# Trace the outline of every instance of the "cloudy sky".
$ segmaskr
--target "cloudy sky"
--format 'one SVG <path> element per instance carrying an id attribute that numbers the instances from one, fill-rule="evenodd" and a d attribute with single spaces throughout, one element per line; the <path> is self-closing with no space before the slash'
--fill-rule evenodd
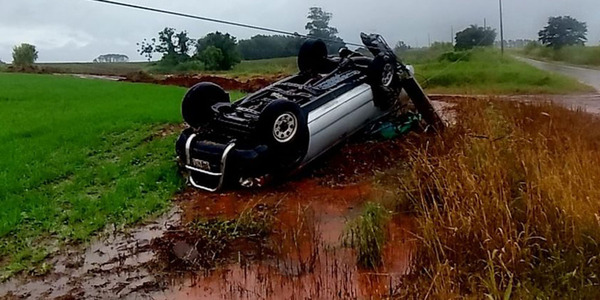
<path id="1" fill-rule="evenodd" d="M 309 7 L 319 6 L 334 14 L 332 25 L 339 29 L 341 37 L 350 42 L 356 42 L 361 31 L 381 33 L 392 43 L 402 40 L 413 46 L 427 46 L 429 35 L 432 41 L 450 41 L 452 27 L 456 32 L 472 24 L 482 25 L 485 18 L 491 27 L 498 27 L 498 2 L 494 0 L 377 0 L 373 1 L 341 0 L 205 0 L 198 1 L 182 0 L 120 0 L 125 2 L 215 18 L 219 18 L 289 31 L 305 32 L 306 15 Z M 100 54 L 111 53 L 127 54 L 133 60 L 144 60 L 136 52 L 136 42 L 155 36 L 165 26 L 188 31 L 191 37 L 199 37 L 217 30 L 231 33 L 239 38 L 246 38 L 262 32 L 113 6 L 86 0 L 0 0 L 0 60 L 7 62 L 12 61 L 11 53 L 13 45 L 25 42 L 37 45 L 40 62 L 74 61 L 91 61 Z M 505 11 L 505 39 L 537 38 L 537 32 L 545 25 L 549 16 L 570 15 L 588 24 L 590 44 L 598 44 L 600 40 L 600 3 L 596 0 L 503 0 Z"/>

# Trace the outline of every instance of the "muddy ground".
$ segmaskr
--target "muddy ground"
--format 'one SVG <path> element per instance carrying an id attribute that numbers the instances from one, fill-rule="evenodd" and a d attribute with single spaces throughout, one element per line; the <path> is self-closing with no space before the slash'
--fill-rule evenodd
<path id="1" fill-rule="evenodd" d="M 263 88 L 287 76 L 283 74 L 267 76 L 245 77 L 237 77 L 210 75 L 178 75 L 156 76 L 151 76 L 145 73 L 132 73 L 123 78 L 119 79 L 122 81 L 148 83 L 179 86 L 188 88 L 200 82 L 212 82 L 219 85 L 226 90 L 237 90 L 245 92 L 254 92 Z"/>
<path id="2" fill-rule="evenodd" d="M 355 252 L 342 244 L 346 223 L 359 215 L 363 204 L 371 200 L 389 200 L 398 197 L 390 182 L 381 182 L 382 174 L 399 167 L 407 157 L 402 145 L 418 137 L 415 132 L 401 138 L 386 140 L 364 135 L 356 138 L 315 163 L 316 167 L 299 174 L 284 184 L 252 190 L 231 190 L 218 194 L 205 193 L 189 188 L 176 197 L 173 209 L 156 220 L 125 232 L 109 229 L 86 249 L 67 249 L 49 261 L 54 267 L 46 276 L 34 277 L 22 275 L 0 285 L 0 299 L 103 299 L 107 298 L 164 299 L 311 299 L 386 298 L 395 294 L 404 275 L 410 272 L 410 256 L 416 240 L 412 232 L 415 225 L 409 215 L 395 215 L 387 230 L 388 242 L 385 246 L 382 266 L 374 271 L 357 268 Z M 434 96 L 436 106 L 443 111 L 447 122 L 452 123 L 451 101 L 461 101 L 462 96 Z M 544 101 L 548 98 L 525 97 L 511 100 L 526 101 Z M 567 104 L 575 106 L 585 100 L 562 99 Z"/>

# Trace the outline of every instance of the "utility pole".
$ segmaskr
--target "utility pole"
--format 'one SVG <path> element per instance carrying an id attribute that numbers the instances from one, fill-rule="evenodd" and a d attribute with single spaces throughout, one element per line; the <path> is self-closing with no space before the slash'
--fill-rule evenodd
<path id="1" fill-rule="evenodd" d="M 484 18 L 484 29 L 488 28 L 487 27 L 487 20 L 488 19 Z"/>
<path id="2" fill-rule="evenodd" d="M 500 27 L 501 51 L 502 56 L 504 53 L 504 38 L 503 19 L 503 15 L 502 0 L 499 0 L 500 18 Z"/>
<path id="3" fill-rule="evenodd" d="M 451 28 L 451 39 L 450 41 L 453 46 L 454 46 L 454 29 L 452 25 Z"/>
<path id="4" fill-rule="evenodd" d="M 428 46 L 431 47 L 431 37 L 429 33 L 428 34 Z"/>

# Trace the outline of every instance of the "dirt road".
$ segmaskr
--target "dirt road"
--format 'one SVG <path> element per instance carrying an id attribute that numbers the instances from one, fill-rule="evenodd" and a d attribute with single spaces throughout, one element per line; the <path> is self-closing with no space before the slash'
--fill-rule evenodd
<path id="1" fill-rule="evenodd" d="M 532 65 L 540 69 L 561 74 L 575 78 L 580 81 L 588 85 L 593 87 L 600 92 L 600 70 L 590 69 L 570 66 L 562 64 L 556 63 L 552 63 L 544 62 L 517 56 L 516 58 L 527 63 Z"/>

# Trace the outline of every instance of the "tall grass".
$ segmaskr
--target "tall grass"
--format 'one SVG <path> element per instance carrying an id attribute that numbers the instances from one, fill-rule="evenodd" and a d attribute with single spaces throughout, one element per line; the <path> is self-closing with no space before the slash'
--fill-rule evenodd
<path id="1" fill-rule="evenodd" d="M 377 203 L 369 202 L 365 206 L 362 214 L 358 217 L 348 223 L 343 236 L 343 240 L 344 244 L 353 248 L 357 251 L 357 263 L 359 267 L 371 269 L 375 268 L 381 265 L 382 261 L 382 254 L 386 239 L 386 231 L 385 233 L 386 224 L 389 220 L 389 213 L 384 207 Z"/>
<path id="2" fill-rule="evenodd" d="M 148 62 L 128 62 L 124 63 L 36 63 L 35 65 L 49 73 L 70 73 L 83 74 L 106 75 L 115 75 L 124 76 L 130 73 L 139 71 L 146 68 L 151 64 Z"/>
<path id="3" fill-rule="evenodd" d="M 590 92 L 594 89 L 580 83 L 576 80 L 562 75 L 549 73 L 519 61 L 507 55 L 502 56 L 498 50 L 481 48 L 468 52 L 442 56 L 437 60 L 415 65 L 417 79 L 424 85 L 429 92 L 471 94 L 556 94 Z M 451 60 L 446 58 L 451 57 L 455 58 Z"/>
<path id="4" fill-rule="evenodd" d="M 243 61 L 239 64 L 235 66 L 232 70 L 224 72 L 214 72 L 218 74 L 225 74 L 233 76 L 249 76 L 272 75 L 281 74 L 290 75 L 298 72 L 297 65 L 297 57 L 287 57 L 285 58 L 278 58 L 247 61 Z"/>
<path id="5" fill-rule="evenodd" d="M 430 296 L 441 299 L 458 296 L 468 296 L 498 298 L 588 298 L 597 299 L 600 295 L 600 190 L 598 183 L 600 179 L 600 121 L 597 117 L 548 104 L 527 105 L 516 103 L 490 101 L 470 102 L 459 103 L 457 110 L 458 126 L 449 129 L 439 137 L 416 143 L 408 147 L 412 153 L 409 163 L 409 174 L 397 182 L 417 213 L 419 244 L 414 263 L 415 277 L 405 285 L 407 293 L 418 298 Z"/>
<path id="6" fill-rule="evenodd" d="M 579 65 L 595 66 L 600 67 L 600 46 L 567 46 L 560 49 L 555 49 L 537 44 L 531 44 L 522 50 L 522 53 L 530 57 L 545 60 L 559 61 Z"/>
<path id="7" fill-rule="evenodd" d="M 195 62 L 183 63 L 176 66 L 169 66 L 156 62 L 105 63 L 39 63 L 35 65 L 51 73 L 69 73 L 125 76 L 133 72 L 145 71 L 156 74 L 216 74 L 232 76 L 254 76 L 283 74 L 290 75 L 298 72 L 296 64 L 296 57 L 289 57 L 287 58 L 279 58 L 248 61 L 243 61 L 239 64 L 235 65 L 232 70 L 224 71 L 203 71 L 204 67 L 201 63 Z"/>

